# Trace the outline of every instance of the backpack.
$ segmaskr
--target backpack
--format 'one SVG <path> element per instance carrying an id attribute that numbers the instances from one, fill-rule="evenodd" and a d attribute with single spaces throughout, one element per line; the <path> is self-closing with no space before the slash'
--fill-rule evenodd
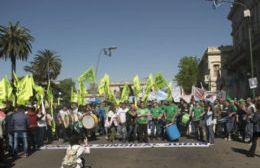
<path id="1" fill-rule="evenodd" d="M 78 157 L 77 156 L 77 152 L 79 148 L 78 146 L 76 149 L 71 148 L 73 147 L 72 146 L 66 150 L 66 154 L 63 160 L 62 165 L 63 168 L 74 168 L 76 167 L 78 163 L 77 162 Z"/>

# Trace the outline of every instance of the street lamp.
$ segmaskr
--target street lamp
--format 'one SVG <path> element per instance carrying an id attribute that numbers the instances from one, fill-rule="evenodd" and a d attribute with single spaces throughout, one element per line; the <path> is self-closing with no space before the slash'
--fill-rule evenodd
<path id="1" fill-rule="evenodd" d="M 111 57 L 112 55 L 112 51 L 116 50 L 118 48 L 116 47 L 109 47 L 107 48 L 102 48 L 99 53 L 97 62 L 95 72 L 96 78 L 98 73 L 101 57 L 103 55 L 105 55 Z"/>
<path id="2" fill-rule="evenodd" d="M 207 0 L 205 1 L 209 1 L 213 2 L 215 7 L 219 6 L 222 3 L 228 3 L 236 5 L 239 5 L 243 7 L 244 9 L 243 14 L 244 18 L 248 18 L 249 22 L 248 23 L 248 32 L 249 44 L 250 60 L 251 74 L 251 78 L 254 78 L 254 73 L 253 54 L 252 43 L 251 26 L 251 19 L 250 21 L 251 16 L 251 12 L 247 5 L 241 2 L 234 0 L 236 1 L 220 0 Z M 253 98 L 255 98 L 255 89 L 252 89 Z"/>

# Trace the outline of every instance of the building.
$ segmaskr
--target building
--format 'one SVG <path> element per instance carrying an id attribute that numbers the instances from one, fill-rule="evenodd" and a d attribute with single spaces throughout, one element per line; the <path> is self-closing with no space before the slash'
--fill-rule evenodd
<path id="1" fill-rule="evenodd" d="M 231 55 L 232 55 L 232 46 L 222 46 L 218 47 L 208 47 L 204 53 L 199 63 L 198 68 L 198 80 L 199 86 L 201 83 L 203 87 L 209 91 L 214 92 L 224 89 L 225 85 L 225 81 L 227 81 L 228 77 L 225 68 L 225 63 L 227 58 Z"/>
<path id="2" fill-rule="evenodd" d="M 121 81 L 123 82 L 119 81 L 121 82 L 111 82 L 110 85 L 110 90 L 114 93 L 116 97 L 120 97 L 120 95 L 122 91 L 125 84 L 127 84 L 131 89 L 133 85 L 133 82 L 131 81 Z M 146 84 L 146 82 L 142 81 L 140 81 L 140 84 L 141 88 L 144 88 Z"/>
<path id="3" fill-rule="evenodd" d="M 251 12 L 251 17 L 244 17 L 244 12 L 245 8 L 243 6 L 234 4 L 229 13 L 228 18 L 232 24 L 232 30 L 231 35 L 233 39 L 233 54 L 228 57 L 226 66 L 227 72 L 230 77 L 227 88 L 230 96 L 237 97 L 247 97 L 253 95 L 249 88 L 249 84 L 248 80 L 251 76 L 250 50 L 249 49 L 249 25 L 252 29 L 252 37 L 253 59 L 253 67 L 255 72 L 254 75 L 258 80 L 258 84 L 260 84 L 260 60 L 259 56 L 260 52 L 260 1 L 258 0 L 235 0 L 244 4 L 248 7 Z M 260 95 L 260 87 L 255 89 L 257 95 Z"/>

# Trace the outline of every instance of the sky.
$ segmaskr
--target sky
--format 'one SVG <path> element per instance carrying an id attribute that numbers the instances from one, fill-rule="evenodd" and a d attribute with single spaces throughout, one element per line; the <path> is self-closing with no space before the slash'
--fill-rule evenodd
<path id="1" fill-rule="evenodd" d="M 29 56 L 27 62 L 17 61 L 17 74 L 20 76 L 25 74 L 23 67 L 31 62 L 38 50 L 49 49 L 54 51 L 59 55 L 62 60 L 62 68 L 58 79 L 72 78 L 73 80 L 77 80 L 81 73 L 91 66 L 96 67 L 98 56 L 102 48 L 113 47 L 118 47 L 113 53 L 112 57 L 102 55 L 97 76 L 99 80 L 105 73 L 109 74 L 112 81 L 117 81 L 132 80 L 136 74 L 142 79 L 146 78 L 150 73 L 154 74 L 157 72 L 162 72 L 167 80 L 172 80 L 178 71 L 178 62 L 184 56 L 194 56 L 201 57 L 208 46 L 213 46 L 228 45 L 232 44 L 231 31 L 231 23 L 227 20 L 227 16 L 230 9 L 230 5 L 226 4 L 214 10 L 211 3 L 204 0 L 0 0 L 0 25 L 7 26 L 9 22 L 14 22 L 19 21 L 21 25 L 29 29 L 35 40 L 32 44 L 32 52 Z M 0 78 L 4 75 L 10 75 L 11 64 L 9 60 L 0 59 Z"/>

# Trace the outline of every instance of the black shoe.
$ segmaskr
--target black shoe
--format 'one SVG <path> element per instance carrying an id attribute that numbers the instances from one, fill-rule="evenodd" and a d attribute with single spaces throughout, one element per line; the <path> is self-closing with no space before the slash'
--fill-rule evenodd
<path id="1" fill-rule="evenodd" d="M 251 153 L 249 153 L 248 152 L 247 157 L 255 157 L 255 155 Z"/>

